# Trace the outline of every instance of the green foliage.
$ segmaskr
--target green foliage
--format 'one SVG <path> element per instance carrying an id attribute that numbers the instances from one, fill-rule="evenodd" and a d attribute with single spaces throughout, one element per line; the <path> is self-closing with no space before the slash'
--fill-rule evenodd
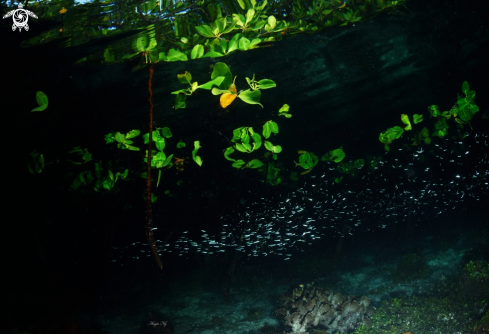
<path id="1" fill-rule="evenodd" d="M 37 173 L 41 173 L 44 168 L 44 158 L 43 154 L 41 154 L 33 150 L 30 154 L 28 165 L 29 172 L 34 175 Z"/>
<path id="2" fill-rule="evenodd" d="M 423 142 L 427 145 L 431 143 L 431 139 L 429 131 L 425 126 L 420 132 L 416 133 L 412 139 L 413 142 L 412 145 L 416 146 L 421 144 Z"/>
<path id="3" fill-rule="evenodd" d="M 193 149 L 192 154 L 193 160 L 198 164 L 196 165 L 202 166 L 203 161 L 200 156 L 198 156 L 196 155 L 198 151 L 201 147 L 200 145 L 200 141 L 194 141 L 194 151 Z"/>
<path id="4" fill-rule="evenodd" d="M 123 149 L 128 149 L 134 151 L 139 151 L 139 148 L 137 147 L 132 146 L 133 142 L 130 139 L 135 137 L 139 135 L 141 131 L 137 130 L 131 130 L 126 135 L 119 133 L 121 132 L 111 133 L 105 135 L 104 139 L 106 142 L 106 144 L 117 142 L 117 147 Z"/>
<path id="5" fill-rule="evenodd" d="M 464 272 L 468 274 L 471 278 L 488 279 L 489 277 L 489 262 L 481 261 L 482 260 L 479 260 L 475 261 L 471 261 L 466 264 L 464 268 Z"/>
<path id="6" fill-rule="evenodd" d="M 421 114 L 414 114 L 413 116 L 413 120 L 414 124 L 417 124 L 423 121 L 423 115 Z"/>
<path id="7" fill-rule="evenodd" d="M 274 145 L 269 141 L 262 141 L 260 134 L 254 131 L 252 127 L 241 127 L 234 130 L 231 142 L 235 144 L 224 151 L 224 158 L 233 162 L 232 166 L 239 169 L 244 168 L 251 168 L 255 169 L 260 168 L 265 164 L 258 159 L 253 159 L 247 162 L 242 159 L 237 160 L 230 157 L 236 150 L 243 153 L 251 153 L 259 149 L 263 143 L 265 148 L 273 154 L 268 153 L 263 156 L 267 158 L 271 155 L 274 160 L 278 159 L 276 154 L 282 152 L 282 147 L 279 145 Z M 272 121 L 267 121 L 263 126 L 262 133 L 264 138 L 268 139 L 272 133 L 278 134 L 279 130 L 278 124 Z M 267 182 L 274 185 L 280 184 L 281 180 L 278 176 L 278 171 L 269 165 L 267 169 L 266 178 Z"/>
<path id="8" fill-rule="evenodd" d="M 458 116 L 462 122 L 469 122 L 475 114 L 475 113 L 479 111 L 479 107 L 475 103 L 475 98 L 476 92 L 470 90 L 470 87 L 467 81 L 464 81 L 462 85 L 462 90 L 466 96 L 458 99 L 457 104 Z"/>
<path id="9" fill-rule="evenodd" d="M 471 90 L 467 81 L 464 81 L 462 85 L 462 90 L 466 97 L 459 97 L 456 104 L 448 111 L 441 112 L 436 104 L 428 107 L 431 116 L 438 119 L 435 124 L 435 131 L 433 132 L 433 136 L 443 137 L 448 134 L 448 127 L 447 120 L 453 117 L 456 122 L 461 126 L 468 123 L 470 126 L 470 120 L 474 117 L 475 113 L 479 111 L 479 107 L 475 103 L 475 98 L 476 92 Z"/>
<path id="10" fill-rule="evenodd" d="M 272 121 L 268 121 L 264 124 L 262 134 L 265 139 L 268 139 L 272 133 L 278 134 L 279 131 L 278 124 Z"/>
<path id="11" fill-rule="evenodd" d="M 288 104 L 285 104 L 279 109 L 278 114 L 280 116 L 285 116 L 287 118 L 291 118 L 292 116 L 289 112 L 289 108 L 290 108 Z"/>
<path id="12" fill-rule="evenodd" d="M 233 137 L 230 142 L 236 143 L 234 147 L 239 151 L 246 153 L 250 153 L 259 148 L 262 144 L 261 136 L 258 133 L 254 132 L 252 127 L 241 127 L 233 130 Z M 253 139 L 253 141 L 250 146 L 250 140 Z"/>
<path id="13" fill-rule="evenodd" d="M 407 126 L 403 129 L 406 131 L 412 130 L 412 126 L 410 120 L 409 121 L 409 116 L 406 114 L 401 114 L 401 121 Z"/>
<path id="14" fill-rule="evenodd" d="M 327 153 L 321 157 L 321 161 L 333 161 L 337 163 L 338 163 L 344 159 L 345 155 L 345 154 L 342 148 L 337 148 L 339 149 L 332 150 Z"/>
<path id="15" fill-rule="evenodd" d="M 448 126 L 446 120 L 446 118 L 441 117 L 440 116 L 435 124 L 435 130 L 432 135 L 433 136 L 438 136 L 441 138 L 442 138 L 446 135 L 447 135 Z"/>
<path id="16" fill-rule="evenodd" d="M 37 91 L 39 92 L 36 92 L 36 100 L 39 106 L 31 110 L 31 112 L 38 111 L 43 111 L 47 108 L 48 104 L 48 99 L 46 95 L 41 91 Z"/>
<path id="17" fill-rule="evenodd" d="M 110 191 L 114 188 L 115 183 L 120 179 L 124 179 L 128 176 L 129 170 L 125 168 L 124 172 L 115 172 L 115 176 L 113 170 L 118 167 L 115 167 L 113 162 L 109 161 L 106 168 L 104 168 L 101 162 L 94 162 L 94 171 L 90 170 L 85 170 L 79 173 L 74 179 L 71 185 L 71 190 L 78 190 L 82 186 L 92 184 L 93 189 L 97 192 L 100 192 L 101 190 Z M 102 172 L 107 169 L 107 174 Z"/>
<path id="18" fill-rule="evenodd" d="M 428 110 L 431 117 L 436 119 L 432 136 L 437 136 L 441 138 L 445 137 L 448 133 L 448 127 L 447 120 L 453 117 L 456 122 L 461 126 L 468 123 L 470 125 L 470 121 L 475 114 L 480 109 L 475 103 L 475 91 L 471 91 L 468 83 L 466 80 L 462 85 L 462 90 L 466 97 L 459 97 L 456 104 L 448 111 L 440 112 L 438 105 L 429 105 Z M 379 135 L 379 141 L 383 143 L 386 151 L 390 150 L 389 145 L 394 140 L 400 138 L 404 130 L 408 131 L 413 129 L 408 115 L 402 113 L 401 120 L 407 126 L 403 129 L 397 126 L 389 129 Z M 425 127 L 421 132 L 419 132 L 412 138 L 413 142 L 413 145 L 420 145 L 421 141 L 427 144 L 431 143 L 431 139 L 429 135 L 429 132 Z M 423 121 L 423 115 L 419 114 L 414 114 L 413 119 L 414 124 L 417 124 Z"/>
<path id="19" fill-rule="evenodd" d="M 92 156 L 86 148 L 82 150 L 79 145 L 76 147 L 75 147 L 70 151 L 67 153 L 73 153 L 80 156 L 83 161 L 84 162 L 81 162 L 69 160 L 71 163 L 79 165 L 80 164 L 86 163 L 92 160 Z"/>
<path id="20" fill-rule="evenodd" d="M 213 95 L 231 94 L 235 96 L 231 101 L 236 97 L 248 104 L 259 104 L 263 109 L 263 105 L 260 103 L 261 95 L 260 89 L 267 89 L 277 87 L 274 81 L 269 79 L 255 80 L 255 74 L 251 80 L 246 76 L 246 80 L 251 88 L 249 89 L 238 92 L 231 90 L 234 85 L 233 76 L 228 66 L 224 63 L 220 62 L 221 63 L 216 63 L 211 74 L 211 81 L 199 86 L 197 82 L 192 82 L 192 77 L 190 73 L 186 72 L 182 74 L 178 74 L 177 77 L 182 84 L 188 84 L 190 87 L 186 89 L 175 91 L 170 94 L 177 94 L 174 109 L 185 108 L 186 106 L 186 96 L 190 96 L 199 88 L 211 90 Z M 223 104 L 223 108 L 227 107 Z"/>
<path id="21" fill-rule="evenodd" d="M 266 182 L 274 186 L 278 185 L 282 180 L 281 176 L 280 175 L 280 169 L 275 166 L 275 164 L 271 163 L 269 163 L 267 168 L 266 177 Z"/>
<path id="22" fill-rule="evenodd" d="M 67 47 L 83 44 L 95 38 L 113 37 L 122 31 L 139 30 L 137 35 L 130 35 L 120 43 L 114 43 L 108 46 L 103 53 L 85 55 L 78 63 L 88 60 L 95 61 L 101 57 L 108 64 L 142 55 L 145 63 L 163 61 L 184 61 L 206 57 L 219 57 L 228 55 L 238 50 L 243 51 L 269 46 L 269 43 L 282 40 L 285 36 L 301 33 L 310 33 L 335 26 L 353 24 L 384 11 L 388 11 L 404 4 L 405 0 L 392 1 L 386 0 L 350 0 L 346 2 L 342 0 L 309 0 L 286 3 L 275 1 L 269 4 L 265 0 L 259 4 L 254 0 L 242 0 L 226 1 L 219 5 L 203 1 L 197 2 L 161 0 L 158 7 L 156 0 L 143 1 L 135 0 L 107 2 L 76 4 L 65 0 L 55 1 L 41 0 L 29 4 L 40 19 L 53 20 L 63 17 L 63 28 L 53 27 L 28 40 L 23 44 L 30 46 L 44 43 L 63 38 L 62 46 Z M 284 17 L 275 15 L 284 12 L 286 5 L 290 14 Z"/>
<path id="23" fill-rule="evenodd" d="M 310 172 L 312 168 L 316 166 L 318 162 L 318 158 L 314 153 L 305 151 L 299 151 L 299 154 L 301 154 L 299 158 L 299 163 L 296 163 L 296 166 L 300 166 L 305 169 L 306 169 L 306 171 L 301 173 L 303 175 Z"/>
<path id="24" fill-rule="evenodd" d="M 401 127 L 397 126 L 388 129 L 384 132 L 379 135 L 379 141 L 384 144 L 384 147 L 386 151 L 390 151 L 390 149 L 388 145 L 392 143 L 393 141 L 394 140 L 400 138 L 404 131 Z"/>

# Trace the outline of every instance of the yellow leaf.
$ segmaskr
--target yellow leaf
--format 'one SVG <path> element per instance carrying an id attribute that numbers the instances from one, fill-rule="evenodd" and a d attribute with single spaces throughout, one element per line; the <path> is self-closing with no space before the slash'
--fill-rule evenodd
<path id="1" fill-rule="evenodd" d="M 222 108 L 225 108 L 231 104 L 237 96 L 238 95 L 227 93 L 225 93 L 221 95 L 220 100 L 220 104 Z"/>
<path id="2" fill-rule="evenodd" d="M 227 93 L 225 93 L 221 95 L 220 100 L 220 104 L 222 108 L 226 108 L 228 106 L 234 101 L 237 96 L 237 91 L 236 86 L 234 82 L 236 78 L 236 75 L 235 77 L 232 84 L 230 86 L 228 90 L 235 94 Z"/>
<path id="3" fill-rule="evenodd" d="M 61 14 L 63 14 L 67 12 L 67 8 L 66 10 L 64 7 L 58 12 Z"/>

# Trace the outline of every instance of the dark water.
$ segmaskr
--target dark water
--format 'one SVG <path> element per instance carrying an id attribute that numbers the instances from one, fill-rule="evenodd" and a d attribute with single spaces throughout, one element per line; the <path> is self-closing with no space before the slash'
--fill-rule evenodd
<path id="1" fill-rule="evenodd" d="M 296 333 L 302 330 L 277 310 L 298 311 L 289 301 L 310 303 L 313 295 L 328 296 L 331 306 L 337 292 L 346 297 L 335 312 L 345 315 L 326 324 L 309 326 L 307 330 L 352 331 L 365 321 L 372 323 L 372 333 L 468 333 L 487 312 L 487 273 L 478 267 L 481 280 L 475 283 L 463 271 L 469 261 L 488 261 L 487 212 L 489 173 L 488 84 L 489 32 L 482 2 L 411 1 L 405 15 L 382 15 L 353 26 L 335 28 L 311 35 L 299 35 L 268 47 L 217 59 L 155 64 L 152 85 L 155 127 L 170 127 L 173 136 L 166 141 L 165 153 L 185 160 L 180 169 L 164 170 L 157 188 L 158 172 L 153 168 L 153 192 L 158 198 L 153 205 L 153 231 L 164 268 L 159 270 L 145 238 L 145 183 L 140 174 L 145 171 L 142 134 L 147 133 L 149 118 L 148 66 L 134 71 L 135 63 L 73 65 L 81 56 L 104 49 L 103 41 L 71 48 L 58 48 L 55 43 L 20 49 L 20 42 L 49 26 L 45 23 L 33 24 L 29 32 L 13 33 L 8 22 L 2 28 L 2 99 L 4 143 L 4 218 L 2 222 L 3 301 L 9 313 L 4 312 L 0 330 L 17 329 L 37 333 Z M 225 111 L 219 105 L 219 97 L 203 90 L 188 98 L 186 109 L 174 109 L 175 96 L 169 93 L 183 88 L 176 75 L 188 71 L 199 84 L 210 80 L 211 67 L 220 61 L 227 64 L 236 80 L 237 91 L 248 88 L 244 77 L 274 80 L 278 87 L 261 91 L 263 108 L 236 99 Z M 279 132 L 268 139 L 283 149 L 273 161 L 264 147 L 248 155 L 231 154 L 236 159 L 258 159 L 277 168 L 282 182 L 272 186 L 258 169 L 235 169 L 222 152 L 229 146 L 235 128 L 246 126 L 261 134 L 264 122 L 272 120 L 278 124 Z M 432 135 L 436 120 L 429 115 L 428 106 L 437 104 L 441 111 L 450 110 L 461 96 L 464 80 L 476 94 L 475 102 L 480 109 L 469 123 L 458 128 L 453 118 L 448 120 L 448 134 L 442 138 Z M 74 191 L 69 187 L 80 172 L 95 168 L 95 162 L 101 162 L 105 172 L 130 170 L 126 180 L 119 180 L 110 192 L 86 186 Z M 105 144 L 104 136 L 112 132 L 126 133 L 136 128 L 142 132 L 134 141 L 140 152 L 117 149 L 115 143 Z M 378 135 L 394 126 L 405 127 L 400 114 L 408 114 L 414 129 L 391 143 L 387 153 Z M 363 159 L 366 165 L 343 174 L 334 161 L 321 161 L 321 156 L 341 147 L 346 154 L 342 163 Z M 27 167 L 33 150 L 43 154 L 46 162 L 43 172 L 33 177 Z M 314 153 L 320 160 L 310 173 L 298 165 L 301 150 Z M 82 161 L 80 156 L 69 152 L 78 146 L 92 153 L 92 162 L 78 166 L 69 161 Z M 342 311 L 364 296 L 372 300 L 360 313 Z M 42 91 L 49 97 L 49 108 L 35 113 L 37 91 Z M 192 151 L 196 140 L 202 145 L 197 154 L 204 161 L 200 167 L 193 161 Z M 291 119 L 276 115 L 285 102 L 290 106 Z M 429 128 L 431 143 L 425 143 L 419 135 L 424 127 Z M 413 114 L 423 114 L 423 122 L 414 125 Z M 383 319 L 366 311 L 373 306 Z M 186 142 L 186 148 L 175 148 L 179 141 Z M 299 298 L 290 297 L 297 288 Z"/>

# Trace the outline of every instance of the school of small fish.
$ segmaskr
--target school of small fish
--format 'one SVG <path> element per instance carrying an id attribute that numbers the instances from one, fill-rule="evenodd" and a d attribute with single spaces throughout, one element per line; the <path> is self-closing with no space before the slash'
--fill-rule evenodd
<path id="1" fill-rule="evenodd" d="M 209 255 L 237 250 L 250 257 L 277 256 L 285 261 L 290 259 L 297 250 L 304 251 L 325 236 L 335 234 L 339 237 L 347 237 L 359 232 L 386 228 L 403 221 L 410 215 L 414 224 L 433 220 L 446 211 L 463 209 L 466 201 L 480 201 L 481 197 L 487 196 L 489 188 L 489 132 L 479 133 L 467 133 L 464 139 L 438 139 L 425 146 L 415 146 L 408 152 L 406 148 L 398 148 L 386 153 L 374 168 L 367 170 L 365 165 L 362 172 L 346 186 L 331 181 L 330 172 L 334 172 L 336 164 L 332 162 L 325 163 L 327 167 L 315 175 L 311 173 L 300 182 L 296 190 L 287 192 L 278 191 L 275 198 L 257 195 L 241 201 L 240 208 L 221 214 L 220 230 L 213 233 L 201 228 L 197 238 L 195 231 L 182 231 L 181 235 L 169 242 L 157 241 L 158 250 L 184 256 L 197 252 Z M 145 243 L 135 242 L 128 247 L 137 248 L 137 252 L 127 257 L 137 260 L 144 257 L 152 257 L 151 252 Z M 118 259 L 111 262 L 123 262 Z"/>

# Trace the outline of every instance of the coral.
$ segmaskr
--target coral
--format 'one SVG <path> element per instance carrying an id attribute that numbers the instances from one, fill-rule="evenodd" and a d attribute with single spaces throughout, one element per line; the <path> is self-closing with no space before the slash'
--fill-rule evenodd
<path id="1" fill-rule="evenodd" d="M 276 315 L 284 318 L 285 325 L 290 326 L 292 330 L 289 334 L 297 334 L 299 333 L 308 334 L 308 329 L 312 327 L 316 329 L 326 329 L 330 332 L 338 333 L 344 333 L 350 330 L 355 329 L 361 325 L 370 326 L 370 318 L 375 312 L 374 308 L 370 306 L 370 299 L 363 295 L 358 302 L 353 294 L 346 297 L 337 292 L 335 293 L 331 290 L 315 287 L 310 284 L 293 290 L 292 294 L 284 294 L 280 299 L 281 303 L 281 308 L 276 311 Z"/>

